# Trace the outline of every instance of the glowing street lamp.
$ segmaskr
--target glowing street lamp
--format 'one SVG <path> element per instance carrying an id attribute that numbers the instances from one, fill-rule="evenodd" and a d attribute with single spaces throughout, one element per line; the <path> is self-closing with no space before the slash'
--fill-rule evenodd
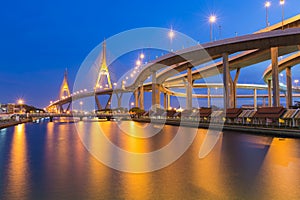
<path id="1" fill-rule="evenodd" d="M 266 1 L 265 3 L 266 13 L 266 27 L 270 26 L 269 25 L 268 16 L 268 9 L 271 5 L 271 2 L 270 1 Z"/>
<path id="2" fill-rule="evenodd" d="M 280 73 L 281 82 L 283 83 L 283 75 L 284 74 Z"/>
<path id="3" fill-rule="evenodd" d="M 173 39 L 175 36 L 175 34 L 172 28 L 171 28 L 169 32 L 168 31 L 168 36 L 170 40 L 170 50 L 172 53 L 172 49 L 171 46 L 172 48 L 172 43 Z"/>
<path id="4" fill-rule="evenodd" d="M 298 89 L 298 86 L 299 80 L 294 80 L 295 86 L 296 84 L 296 89 Z"/>
<path id="5" fill-rule="evenodd" d="M 22 109 L 23 106 L 22 105 L 24 104 L 24 100 L 22 99 L 18 99 L 17 103 L 20 105 L 20 114 L 21 112 L 23 108 Z"/>
<path id="6" fill-rule="evenodd" d="M 168 35 L 171 41 L 172 41 L 173 37 L 174 39 L 175 34 L 173 30 L 171 29 L 168 33 Z"/>
<path id="7" fill-rule="evenodd" d="M 284 8 L 285 0 L 280 0 L 280 4 L 282 8 L 282 31 L 284 28 Z"/>
<path id="8" fill-rule="evenodd" d="M 213 39 L 213 26 L 212 28 L 213 23 L 215 23 L 217 19 L 215 15 L 211 15 L 209 18 L 210 28 L 210 41 L 214 40 Z"/>
<path id="9" fill-rule="evenodd" d="M 144 59 L 145 57 L 145 56 L 142 52 L 139 57 L 141 58 L 139 59 Z"/>
<path id="10" fill-rule="evenodd" d="M 24 104 L 24 100 L 22 99 L 18 99 L 18 102 L 16 102 L 20 105 Z"/>
<path id="11" fill-rule="evenodd" d="M 136 62 L 136 66 L 140 66 L 141 65 L 141 61 L 138 59 Z"/>
<path id="12" fill-rule="evenodd" d="M 83 111 L 82 106 L 83 106 L 83 102 L 81 101 L 79 102 L 81 109 L 81 113 Z"/>

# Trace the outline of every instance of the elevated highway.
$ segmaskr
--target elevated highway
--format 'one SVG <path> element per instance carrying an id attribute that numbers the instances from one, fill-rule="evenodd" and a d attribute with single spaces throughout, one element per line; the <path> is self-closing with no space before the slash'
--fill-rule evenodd
<path id="1" fill-rule="evenodd" d="M 230 70 L 238 70 L 256 63 L 271 59 L 274 67 L 278 68 L 278 56 L 286 55 L 299 50 L 300 38 L 300 28 L 291 28 L 279 31 L 279 25 L 275 25 L 268 28 L 270 30 L 263 30 L 256 33 L 217 41 L 195 46 L 165 55 L 146 65 L 137 76 L 133 83 L 125 86 L 120 89 L 114 90 L 110 89 L 106 90 L 86 92 L 82 94 L 71 95 L 65 98 L 52 103 L 50 106 L 63 105 L 72 101 L 91 96 L 108 94 L 110 95 L 114 92 L 118 93 L 127 92 L 138 92 L 142 95 L 144 91 L 152 91 L 152 105 L 159 104 L 159 96 L 161 88 L 166 88 L 180 84 L 184 81 L 187 86 L 187 108 L 191 108 L 193 80 L 199 79 L 216 75 L 222 73 L 223 77 L 224 93 L 225 100 L 224 104 L 226 108 L 235 106 L 236 90 L 235 86 L 237 81 L 237 76 L 233 82 L 229 74 Z M 280 95 L 279 92 L 278 69 L 273 79 L 273 105 L 276 106 L 280 104 L 279 99 Z M 286 20 L 285 27 L 299 27 L 300 16 L 298 15 L 292 19 Z M 201 65 L 220 58 L 223 60 L 223 61 L 192 71 L 192 67 Z M 152 82 L 145 84 L 144 83 L 149 76 L 152 76 Z M 186 70 L 188 73 L 172 77 L 175 75 Z M 233 56 L 229 58 L 229 55 L 238 53 L 239 52 L 244 52 Z M 139 104 L 143 107 L 143 103 L 141 102 Z M 145 100 L 142 96 L 141 100 Z"/>

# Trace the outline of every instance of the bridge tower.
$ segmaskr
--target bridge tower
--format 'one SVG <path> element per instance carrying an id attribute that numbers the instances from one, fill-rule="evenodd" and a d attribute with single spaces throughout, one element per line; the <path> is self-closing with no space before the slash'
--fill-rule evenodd
<path id="1" fill-rule="evenodd" d="M 65 98 L 71 95 L 70 90 L 69 83 L 68 85 L 67 69 L 66 69 L 64 74 L 64 78 L 60 88 L 59 97 L 60 100 Z M 59 113 L 64 113 L 69 111 L 70 109 L 71 103 L 71 101 L 68 105 L 66 110 L 64 110 L 63 105 L 58 105 L 56 109 Z"/>
<path id="2" fill-rule="evenodd" d="M 106 42 L 104 39 L 103 46 L 103 47 L 101 59 L 99 59 L 99 65 L 100 69 L 99 71 L 97 80 L 95 85 L 95 89 L 112 89 L 111 78 L 110 80 L 110 75 L 106 61 Z"/>
<path id="3" fill-rule="evenodd" d="M 100 69 L 98 75 L 97 80 L 95 84 L 94 91 L 95 89 L 95 99 L 98 110 L 102 110 L 103 109 L 99 100 L 97 96 L 97 91 L 102 90 L 108 89 L 112 89 L 111 78 L 110 80 L 110 75 L 107 64 L 106 59 L 106 42 L 104 39 L 102 53 L 101 58 L 99 58 L 99 65 Z M 110 94 L 107 103 L 106 101 L 105 109 L 109 109 L 111 106 L 111 104 L 112 94 Z"/>
<path id="4" fill-rule="evenodd" d="M 64 74 L 64 78 L 60 88 L 59 97 L 59 99 L 63 99 L 65 97 L 70 96 L 71 93 L 70 92 L 68 81 L 67 74 L 67 69 L 66 69 Z"/>

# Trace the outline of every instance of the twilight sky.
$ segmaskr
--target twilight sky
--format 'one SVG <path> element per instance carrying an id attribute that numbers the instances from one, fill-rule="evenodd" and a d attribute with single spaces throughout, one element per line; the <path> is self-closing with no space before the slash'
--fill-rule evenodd
<path id="1" fill-rule="evenodd" d="M 68 68 L 70 85 L 72 86 L 76 73 L 84 59 L 92 49 L 100 43 L 104 38 L 108 38 L 120 32 L 139 27 L 156 27 L 171 28 L 188 35 L 201 43 L 209 42 L 209 29 L 208 16 L 212 13 L 217 14 L 218 20 L 214 28 L 214 39 L 233 37 L 237 35 L 249 34 L 264 27 L 266 11 L 263 0 L 236 1 L 218 0 L 160 1 L 156 0 L 146 1 L 138 1 L 134 0 L 126 1 L 117 0 L 109 1 L 58 0 L 16 0 L 14 1 L 2 1 L 0 8 L 0 93 L 0 103 L 13 103 L 19 98 L 24 98 L 27 104 L 42 107 L 48 105 L 49 101 L 57 98 L 59 89 L 65 68 Z M 243 69 L 239 81 L 241 83 L 250 83 L 249 74 L 253 75 L 253 83 L 263 83 L 261 77 L 266 64 L 261 64 L 251 68 Z M 300 13 L 300 0 L 287 0 L 284 7 L 285 19 Z M 269 20 L 271 24 L 281 21 L 281 7 L 278 0 L 273 0 L 269 12 Z M 300 78 L 298 66 L 293 69 L 295 79 Z M 222 32 L 218 31 L 220 25 Z"/>

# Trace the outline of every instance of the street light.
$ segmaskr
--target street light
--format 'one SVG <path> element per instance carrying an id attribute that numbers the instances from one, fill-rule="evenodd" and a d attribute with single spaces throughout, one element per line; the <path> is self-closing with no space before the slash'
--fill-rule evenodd
<path id="1" fill-rule="evenodd" d="M 283 75 L 284 74 L 280 73 L 281 82 L 283 83 Z"/>
<path id="2" fill-rule="evenodd" d="M 21 113 L 24 102 L 24 100 L 22 99 L 18 99 L 17 103 L 20 105 L 20 113 Z"/>
<path id="3" fill-rule="evenodd" d="M 168 36 L 170 40 L 170 51 L 172 51 L 171 46 L 172 48 L 172 43 L 173 39 L 175 36 L 175 34 L 172 28 L 171 28 L 169 32 L 168 31 Z"/>
<path id="4" fill-rule="evenodd" d="M 174 37 L 175 35 L 175 34 L 173 30 L 171 29 L 168 34 L 168 35 L 171 41 Z"/>
<path id="5" fill-rule="evenodd" d="M 141 65 L 141 61 L 138 59 L 136 62 L 136 66 L 140 66 Z"/>
<path id="6" fill-rule="evenodd" d="M 271 5 L 271 2 L 270 1 L 266 1 L 265 3 L 266 13 L 266 27 L 270 26 L 269 25 L 268 16 L 268 9 Z"/>
<path id="7" fill-rule="evenodd" d="M 81 113 L 83 111 L 82 106 L 83 106 L 83 102 L 81 101 L 79 102 L 81 109 Z"/>
<path id="8" fill-rule="evenodd" d="M 214 40 L 213 39 L 213 29 L 212 24 L 215 23 L 217 19 L 215 15 L 211 15 L 209 18 L 210 28 L 210 41 Z"/>
<path id="9" fill-rule="evenodd" d="M 140 59 L 144 59 L 145 57 L 145 56 L 142 52 L 140 55 Z"/>
<path id="10" fill-rule="evenodd" d="M 18 99 L 18 104 L 21 105 L 25 102 L 24 101 L 23 99 Z"/>
<path id="11" fill-rule="evenodd" d="M 294 82 L 296 85 L 296 89 L 298 89 L 298 86 L 299 80 L 294 80 Z"/>
<path id="12" fill-rule="evenodd" d="M 284 28 L 284 8 L 285 0 L 280 0 L 280 4 L 282 8 L 282 31 Z"/>

